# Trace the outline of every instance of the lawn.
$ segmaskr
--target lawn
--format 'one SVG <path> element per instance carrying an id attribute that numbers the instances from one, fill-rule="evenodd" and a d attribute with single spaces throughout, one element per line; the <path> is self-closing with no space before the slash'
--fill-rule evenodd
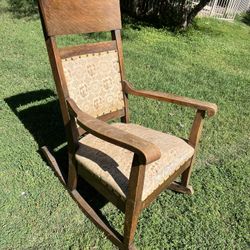
<path id="1" fill-rule="evenodd" d="M 231 23 L 207 19 L 197 19 L 197 25 L 184 34 L 173 34 L 164 30 L 125 21 L 123 34 L 124 51 L 127 79 L 132 82 L 136 87 L 164 91 L 217 103 L 219 109 L 218 116 L 206 120 L 194 172 L 191 181 L 195 191 L 194 196 L 187 196 L 167 191 L 161 194 L 151 206 L 144 211 L 140 219 L 136 237 L 136 245 L 142 249 L 249 249 L 249 212 L 250 135 L 250 27 L 240 22 Z M 0 109 L 0 132 L 1 136 L 0 151 L 0 249 L 114 249 L 114 247 L 104 236 L 80 211 L 41 156 L 40 147 L 47 144 L 57 153 L 64 147 L 65 139 L 54 85 L 46 51 L 39 18 L 18 18 L 10 11 L 7 3 L 2 0 L 0 6 L 0 84 L 1 88 Z M 194 110 L 137 98 L 130 98 L 131 121 L 149 127 L 181 136 L 187 136 L 194 114 Z M 102 211 L 117 228 L 121 231 L 124 216 L 110 204 L 103 206 Z M 78 42 L 84 40 L 101 40 L 105 35 L 97 36 L 75 36 L 60 40 L 61 45 Z"/>

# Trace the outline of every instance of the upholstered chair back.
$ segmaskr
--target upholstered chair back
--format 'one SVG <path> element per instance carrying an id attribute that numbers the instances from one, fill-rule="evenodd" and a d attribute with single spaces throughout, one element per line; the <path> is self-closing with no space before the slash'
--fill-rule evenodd
<path id="1" fill-rule="evenodd" d="M 124 104 L 120 72 L 118 54 L 116 50 L 73 56 L 62 60 L 62 64 L 64 72 L 69 95 L 84 112 L 96 117 L 116 111 L 124 108 Z"/>

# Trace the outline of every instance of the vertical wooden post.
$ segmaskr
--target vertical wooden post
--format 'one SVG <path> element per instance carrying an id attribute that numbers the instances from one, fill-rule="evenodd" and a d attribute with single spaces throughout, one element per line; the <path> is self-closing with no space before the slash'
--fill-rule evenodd
<path id="1" fill-rule="evenodd" d="M 68 142 L 68 151 L 69 163 L 68 185 L 71 190 L 75 189 L 77 184 L 77 172 L 76 167 L 73 156 L 76 150 L 77 144 L 77 131 L 75 122 L 70 117 L 65 100 L 69 95 L 64 74 L 60 56 L 58 50 L 56 43 L 56 40 L 54 36 L 49 36 L 46 29 L 42 12 L 40 4 L 41 4 L 40 0 L 38 5 L 39 9 L 44 36 L 49 57 L 50 62 L 53 73 L 55 83 L 59 99 L 60 107 L 63 119 L 66 134 Z"/>
<path id="2" fill-rule="evenodd" d="M 188 143 L 193 147 L 194 147 L 195 151 L 189 168 L 186 169 L 183 173 L 181 177 L 181 184 L 186 187 L 188 186 L 192 170 L 193 164 L 195 160 L 195 156 L 197 151 L 198 142 L 199 142 L 203 126 L 204 119 L 205 115 L 205 111 L 201 110 L 197 110 L 196 114 L 191 130 Z"/>
<path id="3" fill-rule="evenodd" d="M 142 202 L 141 200 L 144 181 L 145 171 L 145 165 L 141 165 L 140 163 L 137 155 L 134 155 L 130 176 L 129 180 L 128 193 L 126 204 L 125 216 L 124 235 L 124 249 L 134 249 L 133 242 L 140 213 L 142 206 Z"/>
<path id="4" fill-rule="evenodd" d="M 125 123 L 129 123 L 129 119 L 128 102 L 128 94 L 126 94 L 124 90 L 125 86 L 124 87 L 125 74 L 124 63 L 122 47 L 121 32 L 120 30 L 114 30 L 112 31 L 111 32 L 112 40 L 115 40 L 116 42 L 118 52 L 120 69 L 121 78 L 121 82 L 123 89 L 124 100 L 125 106 L 125 116 L 121 118 L 121 121 Z"/>

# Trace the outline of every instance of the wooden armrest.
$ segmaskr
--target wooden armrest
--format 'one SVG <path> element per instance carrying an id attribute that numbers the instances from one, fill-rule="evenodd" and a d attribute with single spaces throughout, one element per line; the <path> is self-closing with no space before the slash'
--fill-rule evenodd
<path id="1" fill-rule="evenodd" d="M 131 151 L 138 155 L 140 160 L 142 161 L 141 163 L 146 165 L 150 163 L 159 159 L 161 155 L 159 148 L 153 144 L 141 138 L 134 135 L 112 126 L 81 111 L 74 101 L 70 97 L 66 101 L 68 105 L 69 112 L 77 119 L 79 125 L 88 132 L 99 138 L 121 147 L 122 147 Z"/>
<path id="2" fill-rule="evenodd" d="M 149 98 L 158 100 L 177 104 L 198 109 L 198 110 L 202 110 L 207 111 L 208 116 L 210 117 L 216 114 L 217 110 L 217 105 L 212 103 L 206 102 L 201 101 L 185 97 L 175 95 L 167 93 L 157 92 L 156 91 L 138 90 L 134 89 L 128 81 L 122 81 L 124 82 L 125 92 L 136 96 L 141 96 Z"/>

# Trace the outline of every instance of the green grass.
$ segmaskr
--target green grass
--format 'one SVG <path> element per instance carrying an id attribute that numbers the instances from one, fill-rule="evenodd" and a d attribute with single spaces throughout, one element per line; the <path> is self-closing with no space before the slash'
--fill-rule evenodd
<path id="1" fill-rule="evenodd" d="M 165 91 L 217 103 L 219 108 L 218 116 L 206 121 L 192 181 L 195 193 L 192 197 L 165 191 L 158 198 L 141 216 L 136 236 L 136 244 L 141 249 L 249 249 L 249 202 L 250 138 L 249 130 L 250 118 L 250 41 L 250 27 L 238 22 L 234 23 L 222 22 L 211 19 L 198 19 L 196 28 L 190 29 L 187 33 L 176 35 L 163 30 L 127 23 L 123 32 L 125 61 L 127 77 L 137 87 Z M 58 151 L 64 142 L 64 135 L 56 97 L 54 93 L 54 85 L 39 20 L 16 19 L 8 10 L 8 6 L 4 0 L 0 2 L 0 84 L 1 88 L 0 113 L 0 132 L 1 136 L 0 153 L 0 249 L 114 249 L 114 247 L 104 236 L 80 211 L 56 178 L 39 153 L 39 148 L 45 144 Z M 181 136 L 187 136 L 194 114 L 194 110 L 137 98 L 130 98 L 131 118 L 133 122 Z M 109 203 L 101 209 L 118 229 L 122 229 L 123 215 Z M 82 41 L 81 35 L 60 40 L 61 45 Z M 103 36 L 87 36 L 88 41 L 103 38 Z"/>

